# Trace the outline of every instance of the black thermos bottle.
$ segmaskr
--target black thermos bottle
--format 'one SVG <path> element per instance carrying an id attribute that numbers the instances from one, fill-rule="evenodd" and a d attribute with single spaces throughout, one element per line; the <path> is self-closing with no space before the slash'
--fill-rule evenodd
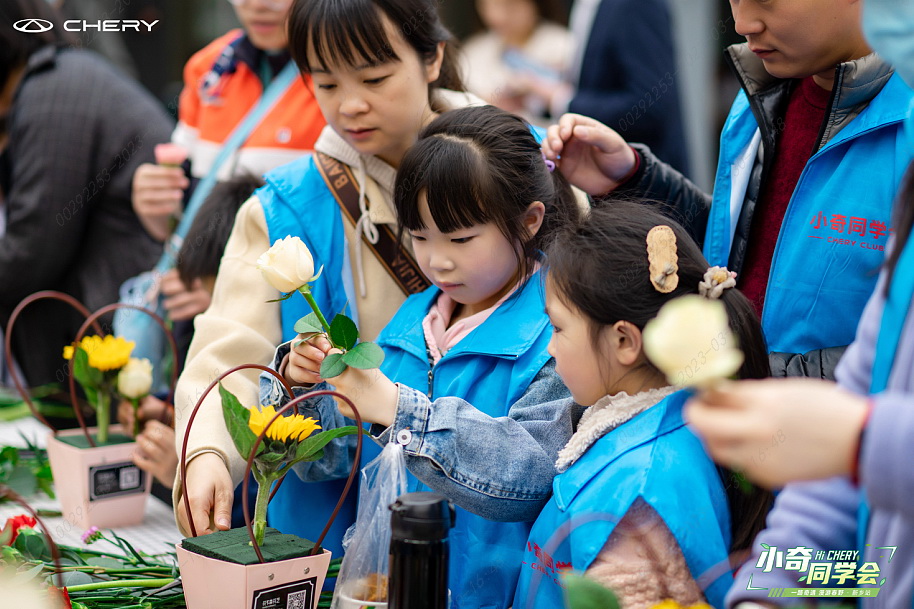
<path id="1" fill-rule="evenodd" d="M 403 495 L 390 505 L 392 530 L 390 550 L 389 609 L 447 609 L 448 595 L 449 529 L 454 526 L 456 515 L 453 505 L 440 494 L 428 492 L 416 492 Z"/>

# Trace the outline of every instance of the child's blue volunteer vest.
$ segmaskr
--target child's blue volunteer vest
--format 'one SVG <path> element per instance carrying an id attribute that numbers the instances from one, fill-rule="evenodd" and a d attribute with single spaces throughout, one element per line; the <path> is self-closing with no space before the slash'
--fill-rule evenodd
<path id="1" fill-rule="evenodd" d="M 430 368 L 423 329 L 420 323 L 441 291 L 433 287 L 408 299 L 377 339 L 387 355 L 381 369 L 389 378 L 426 393 L 433 398 L 455 395 L 491 417 L 506 416 L 512 404 L 522 397 L 535 377 L 550 359 L 546 349 L 551 336 L 539 273 L 535 275 L 527 283 Z M 507 609 L 512 603 L 524 547 L 532 523 L 507 523 L 490 521 L 457 507 L 456 525 L 450 532 L 449 580 L 452 608 L 492 608 Z M 431 490 L 410 474 L 409 492 Z M 498 454 L 492 454 L 493 467 L 498 467 Z"/>
<path id="2" fill-rule="evenodd" d="M 715 465 L 706 454 L 700 441 L 684 424 L 681 411 L 689 393 L 680 390 L 605 435 L 566 471 L 556 477 L 553 484 L 554 495 L 535 522 L 526 545 L 514 609 L 552 609 L 564 607 L 560 575 L 564 570 L 587 571 L 610 537 L 616 525 L 636 499 L 641 498 L 661 517 L 677 541 L 692 574 L 713 607 L 723 607 L 725 593 L 733 581 L 728 556 L 731 537 L 729 510 L 725 491 Z"/>
<path id="3" fill-rule="evenodd" d="M 861 313 L 875 285 L 891 226 L 891 209 L 901 179 L 913 153 L 906 145 L 902 124 L 913 92 L 895 74 L 870 104 L 807 162 L 786 210 L 773 257 L 761 321 L 770 351 L 802 353 L 815 349 L 851 344 Z M 705 236 L 704 253 L 711 265 L 727 266 L 734 233 L 760 142 L 759 128 L 744 91 L 739 93 L 721 135 L 721 150 L 711 211 Z"/>

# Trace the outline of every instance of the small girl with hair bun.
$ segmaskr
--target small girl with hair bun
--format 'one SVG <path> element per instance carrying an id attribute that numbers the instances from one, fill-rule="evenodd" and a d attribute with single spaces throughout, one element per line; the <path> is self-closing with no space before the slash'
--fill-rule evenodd
<path id="1" fill-rule="evenodd" d="M 728 554 L 748 547 L 764 519 L 771 495 L 731 483 L 731 474 L 717 468 L 682 419 L 682 407 L 690 393 L 672 385 L 644 353 L 642 331 L 665 303 L 683 295 L 700 293 L 724 303 L 730 327 L 746 357 L 737 375 L 741 378 L 762 378 L 768 375 L 767 354 L 758 318 L 726 269 L 711 269 L 696 244 L 680 226 L 643 206 L 615 200 L 593 212 L 577 226 L 561 232 L 547 250 L 546 306 L 554 331 L 548 350 L 556 360 L 556 369 L 578 404 L 588 406 L 572 438 L 559 454 L 552 497 L 533 526 L 525 550 L 514 609 L 543 609 L 564 606 L 560 572 L 568 568 L 584 573 L 615 591 L 625 609 L 647 608 L 669 598 L 687 606 L 706 600 L 719 608 L 732 579 Z M 653 240 L 656 232 L 666 236 L 659 248 Z"/>
<path id="2" fill-rule="evenodd" d="M 401 161 L 393 194 L 400 230 L 409 235 L 419 267 L 433 286 L 408 298 L 376 340 L 386 354 L 380 371 L 350 369 L 330 380 L 337 390 L 353 399 L 379 445 L 392 441 L 403 445 L 411 492 L 434 488 L 445 493 L 460 506 L 450 538 L 449 584 L 452 607 L 507 609 L 511 605 L 530 524 L 548 498 L 556 454 L 571 435 L 574 413 L 565 402 L 568 395 L 546 348 L 551 336 L 540 277 L 541 251 L 556 231 L 578 218 L 578 204 L 570 186 L 542 156 L 538 142 L 523 119 L 488 105 L 450 111 L 433 120 Z M 299 344 L 298 339 L 280 347 L 274 364 L 294 387 L 322 382 L 318 371 L 331 346 L 322 334 Z M 320 461 L 296 465 L 296 472 L 305 482 L 344 477 L 349 470 L 353 439 L 350 435 L 328 445 Z M 304 408 L 328 430 L 348 423 L 330 398 L 313 401 Z M 284 389 L 270 376 L 263 376 L 262 403 L 274 403 Z M 379 449 L 363 451 L 363 462 L 373 459 Z M 508 452 L 489 448 L 505 444 Z"/>

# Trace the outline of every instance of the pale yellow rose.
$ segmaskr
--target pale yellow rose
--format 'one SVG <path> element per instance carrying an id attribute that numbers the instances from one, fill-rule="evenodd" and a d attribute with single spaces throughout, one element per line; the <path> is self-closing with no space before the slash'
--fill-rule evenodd
<path id="1" fill-rule="evenodd" d="M 744 358 L 729 327 L 726 310 L 722 302 L 692 295 L 678 298 L 663 306 L 656 317 L 645 326 L 643 334 L 644 351 L 649 360 L 665 375 L 670 383 L 682 386 L 706 386 L 717 380 L 730 377 L 738 371 Z"/>
<path id="2" fill-rule="evenodd" d="M 151 362 L 147 359 L 130 358 L 128 362 L 118 374 L 117 383 L 117 390 L 123 396 L 129 399 L 138 399 L 144 397 L 149 394 L 151 388 L 153 368 Z"/>
<path id="3" fill-rule="evenodd" d="M 307 247 L 298 236 L 289 236 L 281 240 L 277 240 L 269 250 L 260 256 L 257 262 L 257 267 L 272 286 L 284 294 L 299 290 L 303 286 L 316 279 L 319 274 L 315 275 L 313 258 Z"/>

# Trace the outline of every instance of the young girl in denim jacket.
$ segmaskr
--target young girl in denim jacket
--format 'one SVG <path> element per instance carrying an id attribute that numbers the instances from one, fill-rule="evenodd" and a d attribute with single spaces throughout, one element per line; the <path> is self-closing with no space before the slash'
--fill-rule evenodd
<path id="1" fill-rule="evenodd" d="M 546 348 L 551 336 L 539 273 L 541 248 L 559 227 L 576 219 L 579 209 L 568 183 L 545 162 L 528 125 L 515 116 L 490 106 L 450 111 L 433 120 L 403 159 L 396 178 L 395 203 L 400 229 L 409 234 L 419 267 L 434 286 L 407 299 L 377 339 L 386 356 L 380 371 L 348 370 L 330 381 L 340 392 L 357 397 L 363 419 L 371 423 L 379 445 L 393 440 L 403 445 L 408 469 L 424 481 L 447 479 L 456 487 L 451 497 L 500 496 L 515 508 L 503 512 L 501 520 L 526 518 L 527 522 L 496 522 L 460 508 L 450 539 L 450 574 L 451 606 L 463 608 L 510 607 L 530 522 L 547 498 L 555 456 L 572 432 L 572 414 L 560 399 L 568 397 Z M 289 342 L 278 349 L 276 365 L 293 386 L 307 386 L 320 382 L 319 367 L 330 346 L 322 335 L 290 349 Z M 327 447 L 322 460 L 297 466 L 297 475 L 311 481 L 345 476 L 350 464 L 351 436 Z M 347 424 L 330 398 L 309 405 L 308 415 L 318 417 L 324 430 Z M 525 463 L 512 463 L 486 447 L 508 441 L 524 453 Z M 283 389 L 269 377 L 263 377 L 262 403 L 275 403 Z M 491 470 L 491 479 L 465 479 L 462 468 L 473 461 L 473 471 Z M 428 490 L 429 486 L 411 476 L 409 491 Z M 378 453 L 365 451 L 365 462 Z"/>
<path id="2" fill-rule="evenodd" d="M 612 201 L 578 225 L 562 232 L 547 250 L 546 306 L 554 331 L 548 350 L 556 359 L 556 368 L 577 403 L 588 407 L 568 444 L 559 452 L 553 495 L 532 528 L 526 547 L 514 609 L 563 607 L 560 573 L 567 569 L 583 572 L 615 591 L 625 609 L 648 607 L 670 598 L 686 606 L 706 600 L 719 608 L 732 578 L 728 553 L 747 547 L 763 520 L 769 496 L 759 490 L 744 491 L 728 473 L 719 471 L 683 421 L 681 411 L 689 393 L 671 384 L 644 354 L 642 330 L 666 302 L 683 295 L 709 292 L 724 303 L 731 329 L 746 357 L 738 375 L 743 378 L 761 378 L 768 372 L 765 346 L 758 320 L 747 299 L 736 289 L 730 273 L 711 269 L 695 243 L 680 226 L 641 205 Z M 647 252 L 653 248 L 649 233 L 655 226 L 668 226 L 675 236 L 678 284 L 672 291 L 652 273 Z"/>

